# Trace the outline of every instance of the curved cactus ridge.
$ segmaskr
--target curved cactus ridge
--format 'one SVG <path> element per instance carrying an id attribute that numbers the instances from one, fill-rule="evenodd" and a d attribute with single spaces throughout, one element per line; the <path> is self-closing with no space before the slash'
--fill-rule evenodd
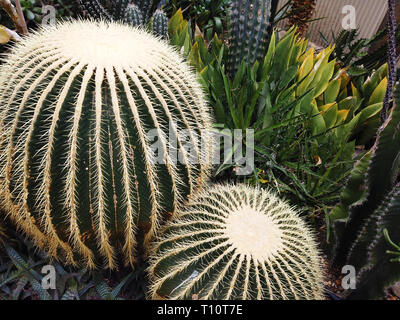
<path id="1" fill-rule="evenodd" d="M 241 185 L 216 185 L 210 189 L 202 191 L 192 196 L 184 210 L 179 211 L 165 227 L 153 244 L 149 270 L 152 281 L 151 297 L 155 299 L 218 299 L 227 300 L 234 299 L 321 299 L 323 295 L 323 271 L 314 235 L 293 208 L 269 191 Z"/>
<path id="2" fill-rule="evenodd" d="M 17 225 L 41 248 L 52 256 L 72 264 L 82 261 L 87 267 L 95 268 L 103 258 L 108 268 L 115 268 L 120 255 L 129 266 L 135 264 L 135 248 L 143 243 L 137 241 L 139 234 L 148 241 L 155 232 L 163 216 L 173 212 L 186 196 L 202 186 L 207 179 L 210 163 L 205 157 L 211 150 L 210 138 L 204 137 L 211 126 L 211 117 L 195 75 L 176 52 L 169 45 L 140 29 L 117 23 L 76 21 L 60 23 L 37 32 L 15 46 L 0 68 L 0 177 L 0 196 L 3 208 Z"/>
<path id="3" fill-rule="evenodd" d="M 228 71 L 232 79 L 243 61 L 249 65 L 254 64 L 256 60 L 262 60 L 267 51 L 268 41 L 268 32 L 270 27 L 271 5 L 271 0 L 233 0 L 230 7 L 228 15 L 229 48 L 228 57 Z"/>
<path id="4" fill-rule="evenodd" d="M 153 17 L 152 27 L 153 29 L 153 33 L 160 36 L 164 39 L 166 39 L 167 38 L 168 22 L 169 21 L 167 16 L 163 10 L 159 9 L 157 9 L 154 14 Z"/>

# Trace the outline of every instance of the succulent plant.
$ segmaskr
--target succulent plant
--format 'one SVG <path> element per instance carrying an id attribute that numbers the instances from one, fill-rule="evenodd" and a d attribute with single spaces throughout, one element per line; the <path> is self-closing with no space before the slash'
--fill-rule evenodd
<path id="1" fill-rule="evenodd" d="M 330 223 L 333 227 L 334 238 L 330 239 L 333 251 L 335 265 L 340 267 L 344 265 L 351 265 L 355 267 L 357 274 L 356 289 L 346 291 L 346 297 L 350 299 L 375 299 L 383 296 L 385 288 L 400 280 L 400 265 L 392 260 L 391 252 L 398 257 L 399 253 L 388 250 L 400 243 L 400 217 L 399 213 L 400 201 L 400 186 L 398 182 L 400 147 L 400 134 L 398 125 L 400 121 L 400 92 L 398 88 L 395 97 L 395 105 L 390 111 L 389 117 L 379 130 L 376 142 L 372 148 L 356 165 L 342 193 L 342 200 L 332 211 L 329 216 Z M 391 240 L 387 241 L 390 235 Z"/>
<path id="2" fill-rule="evenodd" d="M 168 20 L 169 22 L 167 15 L 162 10 L 158 9 L 154 12 L 152 24 L 153 32 L 153 33 L 160 36 L 165 39 L 167 38 L 168 30 Z"/>
<path id="3" fill-rule="evenodd" d="M 228 71 L 232 78 L 239 68 L 243 60 L 250 66 L 257 60 L 261 61 L 267 52 L 268 46 L 270 23 L 271 0 L 233 0 L 228 15 L 228 19 L 229 45 Z"/>
<path id="4" fill-rule="evenodd" d="M 203 156 L 211 149 L 211 140 L 205 138 L 206 130 L 211 127 L 211 117 L 196 77 L 178 54 L 167 44 L 142 30 L 118 23 L 79 21 L 60 23 L 53 27 L 44 28 L 13 48 L 0 69 L 0 196 L 3 208 L 15 223 L 42 249 L 54 258 L 65 258 L 66 262 L 74 264 L 79 260 L 92 269 L 102 257 L 109 268 L 116 267 L 118 255 L 122 256 L 127 264 L 134 265 L 138 234 L 144 234 L 149 239 L 166 213 L 172 213 L 187 194 L 201 187 L 207 178 L 209 164 Z M 150 129 L 158 139 L 155 148 Z M 179 154 L 180 162 L 174 156 L 174 151 Z"/>
<path id="5" fill-rule="evenodd" d="M 127 22 L 133 26 L 139 26 L 143 24 L 144 22 L 144 18 L 142 13 L 136 4 L 130 4 L 126 9 L 125 13 L 125 17 L 124 21 Z"/>
<path id="6" fill-rule="evenodd" d="M 151 297 L 157 299 L 319 299 L 323 298 L 323 271 L 314 235 L 292 207 L 270 191 L 241 185 L 215 185 L 209 189 L 195 194 L 165 227 L 153 245 L 149 270 L 152 281 Z"/>
<path id="7" fill-rule="evenodd" d="M 114 0 L 110 1 L 110 6 L 105 5 L 99 0 L 79 0 L 82 10 L 86 12 L 92 19 L 111 21 L 123 21 L 133 26 L 144 25 L 149 21 L 157 7 L 159 1 L 149 0 L 139 0 L 135 1 L 123 0 Z M 158 19 L 156 23 L 159 23 Z"/>

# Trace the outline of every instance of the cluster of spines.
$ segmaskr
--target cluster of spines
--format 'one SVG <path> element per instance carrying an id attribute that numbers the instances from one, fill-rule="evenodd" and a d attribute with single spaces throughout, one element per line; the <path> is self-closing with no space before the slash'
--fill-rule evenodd
<path id="1" fill-rule="evenodd" d="M 36 34 L 14 48 L 0 71 L 0 100 L 1 110 L 0 165 L 2 206 L 19 228 L 32 238 L 37 246 L 56 258 L 63 256 L 69 264 L 75 264 L 79 257 L 88 268 L 95 268 L 99 254 L 110 268 L 116 268 L 116 254 L 121 252 L 127 264 L 134 265 L 138 226 L 150 238 L 155 232 L 164 214 L 175 210 L 189 192 L 193 192 L 205 182 L 210 167 L 202 158 L 201 137 L 205 130 L 211 127 L 211 120 L 196 78 L 175 52 L 166 45 L 142 31 L 114 23 L 75 22 L 61 24 Z M 140 58 L 118 64 L 97 64 L 95 57 L 84 62 L 77 56 L 69 57 L 62 49 L 72 43 L 63 43 L 63 39 L 86 32 L 99 33 L 105 37 L 111 28 L 110 40 L 116 33 L 141 38 L 137 41 L 152 48 L 150 52 L 138 54 Z M 166 160 L 165 165 L 156 165 L 154 151 L 146 134 L 149 128 L 156 128 Z M 186 162 L 176 163 L 169 157 L 168 124 L 176 134 L 178 143 L 176 147 Z M 188 130 L 199 162 L 192 164 L 177 131 Z"/>
<path id="2" fill-rule="evenodd" d="M 228 17 L 229 46 L 228 67 L 228 71 L 233 78 L 243 61 L 250 66 L 257 60 L 261 61 L 267 52 L 268 38 L 268 33 L 270 28 L 271 0 L 233 0 L 230 7 Z"/>
<path id="3" fill-rule="evenodd" d="M 152 282 L 150 298 L 158 299 L 323 299 L 323 273 L 316 242 L 312 233 L 294 210 L 287 204 L 268 191 L 242 185 L 234 186 L 216 185 L 191 197 L 184 209 L 178 212 L 162 231 L 152 247 L 149 271 Z M 258 228 L 262 237 L 270 237 L 271 243 L 264 239 L 254 239 L 251 228 L 243 227 L 249 222 L 263 221 L 264 217 L 268 224 L 265 229 Z M 241 216 L 236 221 L 235 232 L 229 231 L 228 223 L 239 211 Z M 256 213 L 256 221 L 252 221 Z"/>

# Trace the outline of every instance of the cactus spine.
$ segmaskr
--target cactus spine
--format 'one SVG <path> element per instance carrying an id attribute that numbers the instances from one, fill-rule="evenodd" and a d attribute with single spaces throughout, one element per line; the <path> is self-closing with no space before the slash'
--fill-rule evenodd
<path id="1" fill-rule="evenodd" d="M 158 9 L 154 12 L 152 25 L 153 31 L 153 33 L 160 36 L 164 39 L 168 38 L 167 37 L 168 23 L 168 19 L 166 14 L 162 10 Z"/>
<path id="2" fill-rule="evenodd" d="M 209 150 L 209 140 L 204 138 L 205 130 L 211 127 L 210 115 L 195 76 L 177 53 L 165 43 L 141 30 L 117 23 L 79 21 L 64 23 L 44 29 L 17 45 L 8 56 L 0 69 L 0 176 L 0 194 L 2 206 L 16 224 L 41 248 L 56 258 L 65 258 L 68 263 L 74 264 L 79 260 L 92 269 L 102 257 L 110 269 L 116 267 L 117 255 L 123 256 L 127 264 L 134 265 L 138 233 L 147 234 L 147 240 L 154 233 L 164 214 L 174 211 L 187 194 L 201 187 L 207 177 L 208 163 L 199 157 L 204 154 L 200 142 Z M 159 150 L 158 158 L 148 134 L 150 128 L 158 136 Z M 184 147 L 181 135 L 185 129 L 185 147 L 189 141 L 193 146 L 191 152 Z M 175 150 L 184 161 L 176 162 L 170 153 Z M 177 142 L 171 145 L 169 131 L 177 137 Z M 192 154 L 198 162 L 192 162 Z M 160 156 L 164 161 L 158 165 Z"/>
<path id="3" fill-rule="evenodd" d="M 252 65 L 257 60 L 262 60 L 267 51 L 268 39 L 268 33 L 270 25 L 270 21 L 271 0 L 233 0 L 230 7 L 228 21 L 229 43 L 228 66 L 228 71 L 232 78 L 244 60 L 246 64 Z"/>
<path id="4" fill-rule="evenodd" d="M 269 191 L 248 187 L 244 185 L 232 186 L 216 185 L 210 189 L 198 193 L 190 199 L 189 203 L 167 224 L 153 245 L 152 259 L 149 269 L 153 283 L 151 291 L 152 298 L 189 299 L 194 297 L 202 299 L 321 299 L 323 295 L 322 272 L 318 250 L 313 234 L 292 208 Z"/>

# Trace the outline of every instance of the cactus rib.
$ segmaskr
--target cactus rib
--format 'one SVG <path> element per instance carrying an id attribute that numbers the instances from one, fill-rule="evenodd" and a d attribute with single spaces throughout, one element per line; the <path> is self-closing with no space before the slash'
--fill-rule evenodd
<path id="1" fill-rule="evenodd" d="M 211 115 L 196 77 L 178 54 L 164 42 L 142 30 L 114 22 L 75 21 L 64 22 L 37 32 L 15 47 L 0 68 L 0 174 L 6 178 L 0 182 L 1 205 L 16 225 L 26 233 L 37 246 L 56 259 L 64 259 L 67 263 L 75 265 L 80 261 L 89 268 L 97 267 L 102 259 L 107 267 L 115 269 L 121 256 L 127 265 L 135 265 L 138 245 L 138 235 L 144 235 L 147 244 L 169 212 L 173 213 L 188 194 L 202 187 L 207 180 L 210 166 L 204 159 L 204 150 L 210 150 L 212 140 L 206 139 L 207 129 L 211 128 Z M 160 146 L 156 151 L 148 132 L 153 128 Z M 175 150 L 182 161 L 176 162 L 170 150 Z M 169 134 L 176 136 L 176 145 L 172 145 Z M 9 79 L 9 70 L 16 70 Z M 166 162 L 158 163 L 161 157 Z"/>

